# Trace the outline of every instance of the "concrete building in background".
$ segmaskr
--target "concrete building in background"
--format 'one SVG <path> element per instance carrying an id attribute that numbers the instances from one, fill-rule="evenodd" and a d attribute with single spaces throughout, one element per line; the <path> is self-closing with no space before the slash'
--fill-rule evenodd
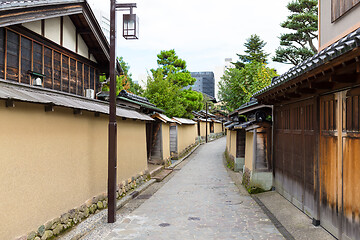
<path id="1" fill-rule="evenodd" d="M 192 87 L 193 90 L 201 92 L 213 97 L 215 97 L 215 80 L 214 73 L 212 72 L 191 72 L 191 76 L 197 79 L 196 80 L 195 84 Z"/>
<path id="2" fill-rule="evenodd" d="M 224 74 L 227 69 L 235 67 L 234 66 L 232 63 L 232 58 L 225 58 L 225 62 L 224 65 L 219 66 L 215 67 L 214 73 L 215 77 L 215 97 L 219 98 L 218 97 L 218 83 L 220 82 L 221 78 Z"/>

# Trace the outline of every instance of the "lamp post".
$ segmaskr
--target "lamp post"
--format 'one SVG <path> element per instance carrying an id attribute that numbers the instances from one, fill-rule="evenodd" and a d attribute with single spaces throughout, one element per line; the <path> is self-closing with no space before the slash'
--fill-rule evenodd
<path id="1" fill-rule="evenodd" d="M 116 9 L 125 8 L 130 8 L 130 16 L 126 22 L 126 38 L 124 34 L 125 32 L 125 16 L 124 19 L 124 25 L 123 36 L 127 39 L 138 39 L 136 28 L 138 24 L 137 18 L 135 14 L 132 14 L 132 8 L 137 6 L 133 3 L 127 4 L 117 4 L 115 0 L 111 0 L 110 11 L 110 65 L 109 63 L 110 86 L 109 93 L 110 91 L 109 104 L 109 124 L 108 131 L 109 129 L 108 161 L 108 223 L 114 223 L 116 220 L 116 201 L 117 169 L 117 133 L 116 110 L 116 77 L 115 73 L 116 65 Z M 129 22 L 131 19 L 131 23 Z"/>

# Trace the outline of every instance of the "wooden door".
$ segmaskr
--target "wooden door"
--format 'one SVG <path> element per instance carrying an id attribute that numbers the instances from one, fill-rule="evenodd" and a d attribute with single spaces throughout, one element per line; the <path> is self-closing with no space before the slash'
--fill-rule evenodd
<path id="1" fill-rule="evenodd" d="M 330 94 L 332 95 L 325 96 L 320 99 L 320 142 L 319 149 L 320 153 L 319 166 L 320 192 L 320 220 L 322 225 L 331 233 L 338 238 L 339 236 L 338 232 L 340 227 L 341 197 L 342 199 L 341 175 L 342 168 L 339 156 L 339 145 L 342 141 L 339 141 L 339 134 L 341 134 L 341 129 L 339 132 L 339 126 L 341 126 L 339 114 L 339 109 L 342 109 L 339 105 L 339 94 Z"/>
<path id="2" fill-rule="evenodd" d="M 177 153 L 178 149 L 177 148 L 177 126 L 175 125 L 171 126 L 170 127 L 170 152 L 173 153 Z"/>
<path id="3" fill-rule="evenodd" d="M 314 196 L 315 194 L 315 186 L 314 182 L 315 176 L 316 150 L 315 146 L 316 142 L 315 127 L 315 99 L 308 100 L 277 107 L 275 107 L 274 122 L 274 154 L 273 167 L 275 172 L 275 176 L 274 180 L 277 191 L 308 215 L 314 218 L 315 206 Z"/>

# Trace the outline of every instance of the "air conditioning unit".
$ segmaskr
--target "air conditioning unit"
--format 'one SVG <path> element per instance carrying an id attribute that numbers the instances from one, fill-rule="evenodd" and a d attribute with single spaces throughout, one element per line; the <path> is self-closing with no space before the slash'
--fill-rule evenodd
<path id="1" fill-rule="evenodd" d="M 93 89 L 85 89 L 85 97 L 94 99 L 95 98 L 95 94 L 93 93 L 95 93 Z"/>

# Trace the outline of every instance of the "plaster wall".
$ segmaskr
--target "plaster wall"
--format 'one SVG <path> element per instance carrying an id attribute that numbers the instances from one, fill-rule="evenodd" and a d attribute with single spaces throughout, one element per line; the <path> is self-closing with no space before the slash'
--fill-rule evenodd
<path id="1" fill-rule="evenodd" d="M 200 136 L 205 138 L 206 134 L 205 135 L 206 131 L 206 123 L 205 121 L 201 121 L 200 124 Z M 208 127 L 207 132 L 208 136 L 210 132 L 210 125 L 208 122 Z"/>
<path id="2" fill-rule="evenodd" d="M 253 145 L 254 133 L 252 132 L 246 132 L 246 136 L 245 151 L 245 167 L 248 168 L 251 172 L 253 169 L 253 156 L 254 158 L 253 149 Z"/>
<path id="3" fill-rule="evenodd" d="M 162 135 L 163 153 L 163 160 L 168 159 L 170 156 L 170 135 L 169 124 L 162 123 Z"/>
<path id="4" fill-rule="evenodd" d="M 76 53 L 76 28 L 69 17 L 65 16 L 63 19 L 63 47 L 64 47 Z M 44 37 L 60 45 L 61 43 L 61 20 L 60 16 L 55 18 L 45 19 L 44 33 Z M 97 62 L 93 55 L 90 55 L 90 59 L 88 52 L 88 48 L 81 35 L 78 33 L 78 41 L 77 52 L 78 54 L 95 62 Z M 41 35 L 41 20 L 35 21 L 22 24 L 25 27 L 31 30 L 40 35 Z"/>
<path id="5" fill-rule="evenodd" d="M 230 144 L 231 139 L 230 136 L 230 131 L 227 129 L 225 129 L 226 135 L 226 148 L 228 152 L 230 151 L 230 147 L 231 143 Z"/>
<path id="6" fill-rule="evenodd" d="M 214 126 L 214 133 L 221 133 L 222 131 L 222 123 L 216 123 L 215 121 Z"/>
<path id="7" fill-rule="evenodd" d="M 181 125 L 177 125 L 178 131 L 178 136 L 177 134 L 178 140 L 178 152 L 179 154 L 183 152 L 185 149 L 187 147 L 195 143 L 197 135 L 196 133 L 197 129 L 196 128 L 196 124 L 191 125 L 187 124 L 183 124 Z"/>
<path id="8" fill-rule="evenodd" d="M 82 37 L 81 37 L 79 33 L 78 38 L 78 54 L 86 58 L 88 58 L 88 48 Z"/>
<path id="9" fill-rule="evenodd" d="M 327 47 L 345 36 L 360 27 L 360 4 L 356 5 L 356 6 L 344 15 L 332 23 L 331 20 L 331 0 L 320 0 L 319 3 L 319 51 Z"/>
<path id="10" fill-rule="evenodd" d="M 0 154 L 2 169 L 0 176 L 1 187 L 0 191 L 1 207 L 7 211 L 0 211 L 0 239 L 11 239 L 38 228 L 42 224 L 49 220 L 59 216 L 67 211 L 84 203 L 87 199 L 107 191 L 108 132 L 108 118 L 105 114 L 95 118 L 94 113 L 84 111 L 82 115 L 74 115 L 72 109 L 56 107 L 54 112 L 44 112 L 44 105 L 16 102 L 16 108 L 5 108 L 5 102 L 0 100 Z M 118 119 L 118 183 L 147 170 L 145 122 Z"/>
<path id="11" fill-rule="evenodd" d="M 69 17 L 68 16 L 64 16 L 66 17 L 63 17 L 63 46 L 68 49 L 74 52 L 76 52 L 76 28 Z"/>
<path id="12" fill-rule="evenodd" d="M 236 131 L 229 131 L 231 135 L 231 140 L 230 153 L 235 159 L 236 155 L 236 133 L 237 135 Z"/>
<path id="13" fill-rule="evenodd" d="M 61 37 L 60 30 L 60 17 L 56 17 L 58 18 L 54 18 L 46 19 L 45 22 L 45 37 L 60 45 L 60 35 Z"/>
<path id="14" fill-rule="evenodd" d="M 24 23 L 23 26 L 29 29 L 34 32 L 36 32 L 36 33 L 41 35 L 41 21 L 36 21 L 32 22 Z"/>

